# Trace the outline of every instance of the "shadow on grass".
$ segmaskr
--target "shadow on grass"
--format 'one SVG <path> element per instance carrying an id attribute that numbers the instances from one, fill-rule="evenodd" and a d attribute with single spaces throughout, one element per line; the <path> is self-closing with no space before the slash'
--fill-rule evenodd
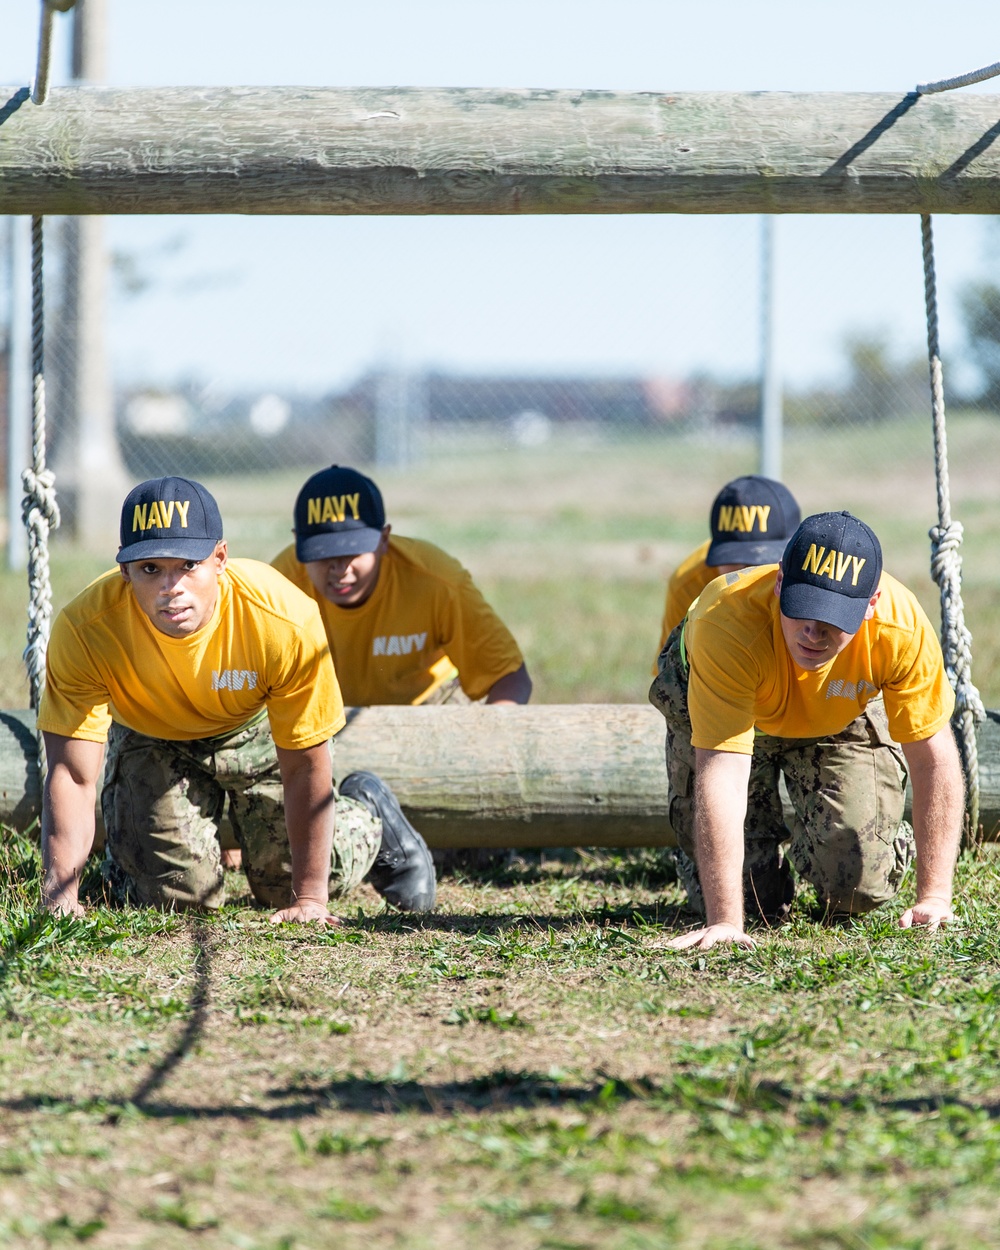
<path id="1" fill-rule="evenodd" d="M 189 1013 L 177 1042 L 150 1071 L 126 1101 L 144 1113 L 149 1114 L 149 1099 L 154 1092 L 161 1087 L 171 1073 L 183 1060 L 196 1044 L 205 1027 L 209 997 L 212 945 L 209 926 L 192 920 L 189 925 L 194 947 L 194 983 L 188 1005 Z"/>
<path id="2" fill-rule="evenodd" d="M 837 1114 L 847 1110 L 854 1116 L 863 1107 L 878 1115 L 896 1112 L 924 1114 L 956 1110 L 1000 1120 L 1000 1102 L 977 1102 L 953 1096 L 932 1095 L 904 1098 L 855 1097 L 849 1093 L 818 1093 L 811 1090 L 807 1102 L 800 1091 L 783 1082 L 759 1080 L 740 1089 L 729 1074 L 723 1078 L 681 1071 L 667 1080 L 642 1077 L 626 1080 L 599 1073 L 594 1082 L 572 1083 L 542 1072 L 501 1070 L 464 1081 L 434 1083 L 351 1077 L 315 1084 L 301 1082 L 269 1090 L 271 1097 L 313 1095 L 316 1107 L 372 1114 L 395 1114 L 413 1111 L 431 1114 L 459 1114 L 463 1112 L 499 1112 L 545 1107 L 574 1106 L 608 1110 L 627 1102 L 642 1102 L 668 1113 L 766 1113 L 827 1109 Z"/>
<path id="3" fill-rule="evenodd" d="M 668 1115 L 687 1113 L 716 1120 L 719 1115 L 797 1115 L 803 1128 L 832 1125 L 846 1116 L 851 1121 L 865 1111 L 878 1118 L 893 1114 L 981 1116 L 1000 1121 L 1000 1103 L 943 1095 L 894 1098 L 811 1091 L 807 1100 L 792 1085 L 764 1080 L 735 1090 L 730 1077 L 716 1078 L 681 1071 L 666 1081 L 642 1077 L 626 1080 L 600 1074 L 592 1081 L 573 1082 L 541 1072 L 500 1069 L 468 1080 L 436 1082 L 348 1075 L 329 1081 L 299 1081 L 267 1090 L 257 1105 L 149 1099 L 149 1082 L 144 1083 L 142 1103 L 103 1098 L 63 1099 L 48 1095 L 31 1095 L 0 1101 L 0 1107 L 9 1114 L 87 1114 L 100 1116 L 112 1126 L 131 1116 L 179 1121 L 295 1122 L 332 1111 L 388 1116 L 416 1113 L 429 1116 L 488 1115 L 536 1109 L 576 1108 L 609 1111 L 628 1103 L 641 1103 Z"/>
<path id="4" fill-rule="evenodd" d="M 504 861 L 479 867 L 472 865 L 458 865 L 442 874 L 442 881 L 504 889 L 531 885 L 565 883 L 571 880 L 597 885 L 611 885 L 626 888 L 644 887 L 651 889 L 662 888 L 677 882 L 677 875 L 670 849 L 649 849 L 623 853 L 578 851 L 572 848 L 550 848 L 543 851 L 519 850 Z M 553 874 L 553 865 L 558 865 L 559 871 Z"/>
<path id="5" fill-rule="evenodd" d="M 142 1099 L 117 1099 L 112 1097 L 66 1098 L 40 1094 L 0 1101 L 0 1107 L 7 1113 L 54 1112 L 58 1114 L 85 1113 L 102 1115 L 108 1123 L 117 1123 L 130 1113 L 153 1119 L 212 1120 L 231 1118 L 239 1120 L 293 1121 L 334 1109 L 385 1114 L 416 1111 L 434 1115 L 602 1103 L 649 1098 L 655 1087 L 645 1080 L 633 1082 L 599 1079 L 591 1083 L 569 1084 L 544 1074 L 502 1070 L 476 1079 L 438 1083 L 346 1076 L 342 1079 L 319 1083 L 298 1082 L 269 1090 L 264 1096 L 273 1105 L 219 1104 L 150 1099 L 153 1082 L 148 1078 L 136 1092 Z M 167 1069 L 163 1063 L 150 1075 L 163 1079 Z"/>
<path id="6" fill-rule="evenodd" d="M 491 935 L 519 929 L 547 932 L 563 932 L 589 926 L 600 928 L 641 930 L 648 927 L 686 927 L 697 918 L 681 904 L 650 904 L 606 906 L 576 911 L 571 914 L 530 911 L 509 914 L 479 913 L 471 914 L 435 912 L 421 914 L 388 912 L 345 921 L 344 928 L 379 934 L 407 933 L 412 931 L 461 933 L 473 935 Z"/>
<path id="7" fill-rule="evenodd" d="M 637 1100 L 647 1101 L 656 1096 L 659 1087 L 645 1077 L 630 1082 L 603 1076 L 592 1082 L 571 1083 L 547 1074 L 521 1070 L 498 1069 L 494 1072 L 466 1080 L 435 1083 L 402 1080 L 398 1081 L 351 1077 L 316 1084 L 301 1082 L 269 1090 L 272 1097 L 312 1095 L 318 1108 L 387 1115 L 413 1111 L 429 1114 L 459 1114 L 465 1112 L 497 1112 L 545 1107 L 601 1105 Z"/>

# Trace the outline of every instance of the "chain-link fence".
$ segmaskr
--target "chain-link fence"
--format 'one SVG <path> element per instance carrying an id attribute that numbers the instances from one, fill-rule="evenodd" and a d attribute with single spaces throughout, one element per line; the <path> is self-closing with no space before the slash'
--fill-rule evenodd
<path id="1" fill-rule="evenodd" d="M 705 534 L 710 501 L 724 480 L 760 467 L 762 279 L 758 218 L 736 222 L 738 244 L 722 264 L 709 235 L 692 232 L 683 267 L 697 274 L 697 298 L 673 279 L 672 264 L 652 256 L 649 266 L 661 268 L 663 363 L 644 369 L 507 368 L 484 371 L 415 364 L 403 368 L 372 364 L 346 383 L 310 389 L 221 386 L 207 379 L 186 380 L 183 360 L 171 385 L 114 382 L 114 327 L 128 314 L 127 298 L 113 286 L 108 241 L 88 237 L 72 219 L 46 221 L 48 447 L 67 521 L 58 543 L 86 540 L 86 508 L 102 513 L 96 547 L 111 554 L 120 500 L 132 481 L 169 472 L 208 480 L 223 500 L 236 552 L 268 560 L 288 540 L 293 496 L 306 475 L 331 462 L 358 465 L 381 481 L 396 528 L 434 538 L 466 560 L 500 597 L 516 599 L 515 584 L 548 577 L 647 578 L 650 615 L 668 570 Z M 890 227 L 912 238 L 912 266 L 902 283 L 878 249 L 862 251 L 852 244 L 851 219 L 842 219 L 843 248 L 798 249 L 796 283 L 778 283 L 778 376 L 781 383 L 783 439 L 781 473 L 807 512 L 848 506 L 882 528 L 889 566 L 913 584 L 931 610 L 936 595 L 927 575 L 926 532 L 936 520 L 918 221 L 905 217 Z M 949 271 L 947 246 L 939 270 L 956 518 L 967 524 L 966 578 L 973 631 L 988 632 L 997 604 L 997 570 L 991 546 L 997 515 L 990 502 L 1000 393 L 1000 289 L 986 272 L 956 280 Z M 795 323 L 825 337 L 827 369 L 809 377 L 782 345 L 782 328 Z M 853 287 L 858 292 L 856 323 L 832 328 L 822 312 L 829 291 Z M 4 269 L 3 366 L 9 375 L 17 312 L 8 246 Z M 537 269 L 520 277 L 529 298 L 548 300 L 550 318 L 560 317 L 558 282 Z M 895 292 L 892 319 L 873 323 L 863 296 L 875 284 Z M 455 282 L 455 302 L 470 301 L 475 274 L 436 274 L 436 282 Z M 88 312 L 86 288 L 113 302 L 110 320 Z M 9 386 L 0 397 L 5 468 L 9 457 Z M 671 343 L 690 340 L 694 321 L 698 346 L 686 364 Z M 1000 646 L 987 638 L 979 652 L 992 671 Z M 794 229 L 805 238 L 818 222 L 796 218 Z M 594 308 L 612 324 L 616 307 Z M 657 621 L 642 627 L 655 642 Z M 965 222 L 987 235 L 987 222 Z"/>
<path id="2" fill-rule="evenodd" d="M 81 255 L 88 246 L 107 246 L 82 234 L 81 218 L 47 221 L 46 286 L 50 458 L 68 474 L 79 455 L 80 422 L 93 422 L 95 405 L 112 405 L 114 439 L 130 475 L 143 476 L 168 463 L 189 474 L 246 474 L 340 460 L 399 467 L 439 455 L 443 445 L 460 446 L 465 440 L 531 448 L 568 432 L 608 441 L 636 439 L 753 437 L 760 420 L 761 275 L 754 219 L 741 219 L 742 255 L 721 276 L 708 239 L 702 265 L 689 254 L 687 267 L 704 271 L 696 307 L 688 290 L 671 284 L 670 260 L 664 263 L 662 316 L 663 364 L 632 371 L 516 368 L 475 373 L 410 364 L 406 369 L 373 364 L 342 386 L 311 391 L 229 387 L 185 378 L 185 362 L 178 361 L 176 383 L 112 385 L 112 378 L 81 379 L 92 355 L 115 356 L 111 326 L 95 339 L 92 321 L 104 315 L 110 278 L 92 270 L 110 258 Z M 800 368 L 782 385 L 784 427 L 788 438 L 819 429 L 884 429 L 883 444 L 891 448 L 893 422 L 927 412 L 928 400 L 925 349 L 917 333 L 923 313 L 917 224 L 908 217 L 894 224 L 912 234 L 912 269 L 890 323 L 871 325 L 863 299 L 873 283 L 892 284 L 894 272 L 879 278 L 880 255 L 851 252 L 850 219 L 844 219 L 845 250 L 814 255 L 812 276 L 795 287 L 811 294 L 796 308 L 780 293 L 779 323 L 817 321 L 817 337 L 832 333 L 816 313 L 829 286 L 855 282 L 858 293 L 857 324 L 836 329 L 837 342 L 827 344 L 825 377 L 804 379 Z M 950 282 L 946 271 L 940 283 L 950 299 L 951 324 L 945 323 L 949 407 L 993 412 L 1000 397 L 1000 286 L 987 279 Z M 703 363 L 679 361 L 668 349 L 678 323 L 695 321 Z M 456 280 L 456 303 L 469 299 L 466 287 Z M 529 275 L 538 290 L 545 289 L 545 272 Z M 559 317 L 558 298 L 549 293 L 553 317 Z M 14 311 L 7 300 L 6 338 Z M 123 302 L 116 317 L 129 316 Z"/>

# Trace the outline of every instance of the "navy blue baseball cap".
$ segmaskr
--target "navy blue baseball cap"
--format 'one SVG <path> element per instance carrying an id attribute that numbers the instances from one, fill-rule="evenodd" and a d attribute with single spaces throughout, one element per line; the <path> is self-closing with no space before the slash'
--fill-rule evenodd
<path id="1" fill-rule="evenodd" d="M 819 620 L 853 635 L 860 628 L 872 597 L 878 589 L 882 571 L 882 553 L 879 541 L 870 527 L 847 511 L 812 515 L 803 521 L 789 542 L 782 559 L 781 613 L 788 618 Z"/>
<path id="2" fill-rule="evenodd" d="M 194 481 L 179 477 L 163 477 L 142 482 L 129 493 L 123 504 L 120 523 L 120 548 L 116 557 L 119 564 L 154 558 L 177 558 L 187 560 L 203 560 L 210 556 L 223 536 L 222 520 L 216 501 L 204 486 Z"/>
<path id="3" fill-rule="evenodd" d="M 712 540 L 706 556 L 706 564 L 713 567 L 721 565 L 758 565 L 779 562 L 789 539 L 801 520 L 800 507 L 790 492 L 781 482 L 758 475 L 745 475 L 732 480 L 723 487 L 713 502 L 710 521 Z"/>
<path id="4" fill-rule="evenodd" d="M 348 555 L 357 555 L 374 551 L 380 542 L 385 521 L 385 512 L 381 493 L 373 481 L 354 469 L 333 465 L 309 477 L 299 493 L 294 507 L 294 527 L 297 559 L 303 563 Z"/>

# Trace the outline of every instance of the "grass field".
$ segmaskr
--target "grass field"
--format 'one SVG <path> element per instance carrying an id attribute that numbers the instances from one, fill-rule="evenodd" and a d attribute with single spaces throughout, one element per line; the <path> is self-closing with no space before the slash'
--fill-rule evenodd
<path id="1" fill-rule="evenodd" d="M 0 1244 L 18 1246 L 313 1248 L 387 1246 L 415 1248 L 766 1250 L 976 1250 L 997 1245 L 1000 1078 L 1000 942 L 995 921 L 1000 875 L 991 860 L 961 864 L 962 925 L 935 939 L 894 929 L 901 903 L 848 928 L 824 928 L 801 906 L 791 924 L 752 952 L 681 956 L 663 950 L 683 915 L 653 853 L 520 861 L 501 871 L 443 883 L 437 913 L 420 921 L 388 916 L 364 886 L 340 930 L 270 929 L 232 873 L 233 904 L 209 920 L 96 908 L 85 922 L 40 920 L 35 911 L 37 860 L 33 844 L 10 838 L 3 844 L 2 975 L 0 982 Z"/>
<path id="2" fill-rule="evenodd" d="M 659 853 L 524 855 L 503 868 L 443 880 L 436 913 L 418 919 L 388 915 L 368 885 L 335 908 L 346 922 L 338 930 L 271 928 L 233 873 L 228 907 L 206 919 L 103 907 L 97 865 L 88 870 L 89 918 L 55 922 L 36 913 L 38 854 L 32 839 L 7 831 L 0 855 L 0 1245 L 303 1250 L 337 1247 L 662 1250 L 978 1250 L 998 1246 L 1000 1141 L 1000 856 L 960 863 L 960 924 L 937 938 L 898 931 L 893 922 L 912 897 L 912 879 L 894 905 L 849 927 L 823 926 L 802 897 L 789 924 L 747 953 L 672 954 L 664 944 L 690 917 Z M 704 536 L 708 505 L 720 481 L 754 467 L 749 448 L 677 442 L 436 457 L 417 474 L 381 476 L 399 531 L 431 537 L 464 559 L 521 639 L 542 700 L 644 700 L 668 569 Z M 936 618 L 936 593 L 925 572 L 935 496 L 922 425 L 867 439 L 856 433 L 788 443 L 786 473 L 807 512 L 846 505 L 871 521 L 884 540 L 887 566 L 914 587 Z M 966 524 L 965 592 L 980 687 L 989 706 L 1000 706 L 998 442 L 990 421 L 951 422 L 954 515 Z M 294 479 L 215 483 L 234 552 L 268 559 L 287 539 Z M 19 669 L 24 594 L 4 579 L 3 704 L 27 706 Z M 52 576 L 57 604 L 110 562 L 56 549 Z"/>

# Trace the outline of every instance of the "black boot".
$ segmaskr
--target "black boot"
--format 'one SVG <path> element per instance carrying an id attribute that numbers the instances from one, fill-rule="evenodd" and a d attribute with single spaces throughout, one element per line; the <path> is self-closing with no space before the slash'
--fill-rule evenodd
<path id="1" fill-rule="evenodd" d="M 785 923 L 790 917 L 791 907 L 795 893 L 795 880 L 791 874 L 789 860 L 783 856 L 778 866 L 770 871 L 744 871 L 744 900 L 747 917 L 758 916 L 770 925 Z"/>
<path id="2" fill-rule="evenodd" d="M 378 776 L 365 770 L 351 773 L 338 786 L 340 795 L 359 801 L 382 821 L 382 839 L 381 846 L 367 878 L 378 892 L 392 905 L 403 911 L 429 911 L 434 907 L 436 890 L 435 870 L 430 851 L 421 836 L 406 819 L 392 791 Z"/>

